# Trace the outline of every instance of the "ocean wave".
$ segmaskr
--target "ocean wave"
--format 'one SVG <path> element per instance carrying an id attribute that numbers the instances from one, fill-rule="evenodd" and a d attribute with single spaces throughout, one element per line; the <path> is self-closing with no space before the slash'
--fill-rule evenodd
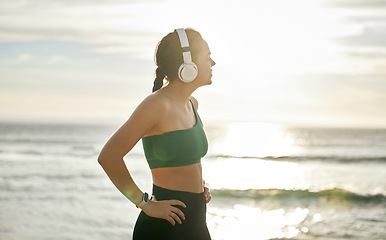
<path id="1" fill-rule="evenodd" d="M 58 144 L 62 144 L 81 143 L 93 143 L 96 141 L 89 140 L 87 141 L 83 139 L 79 139 L 75 138 L 71 139 L 60 139 L 60 137 L 42 138 L 37 138 L 39 137 L 33 138 L 34 137 L 26 138 L 21 138 L 17 137 L 17 138 L 0 139 L 0 143 L 7 144 L 51 144 L 49 145 Z"/>
<path id="2" fill-rule="evenodd" d="M 386 156 L 351 156 L 347 157 L 343 156 L 311 156 L 313 155 L 306 156 L 308 155 L 302 156 L 267 156 L 263 157 L 249 156 L 243 156 L 221 155 L 211 155 L 213 156 L 209 156 L 209 158 L 226 158 L 249 159 L 257 159 L 277 161 L 316 161 L 314 160 L 321 161 L 325 161 L 342 162 L 347 163 L 354 162 L 352 163 L 359 162 L 386 162 Z"/>
<path id="3" fill-rule="evenodd" d="M 347 202 L 361 204 L 365 203 L 374 204 L 386 204 L 386 196 L 383 194 L 371 194 L 365 195 L 352 192 L 344 189 L 338 188 L 331 189 L 327 189 L 318 191 L 313 191 L 306 189 L 295 189 L 291 190 L 283 189 L 253 189 L 243 190 L 221 189 L 212 189 L 211 193 L 213 197 L 226 198 L 245 198 L 259 200 L 270 200 L 289 201 L 293 200 L 304 201 L 316 201 L 323 200 L 339 202 Z"/>
<path id="4" fill-rule="evenodd" d="M 94 173 L 90 173 L 70 174 L 71 173 L 65 174 L 59 174 L 39 173 L 24 173 L 20 174 L 11 174 L 0 176 L 0 180 L 10 181 L 11 182 L 15 182 L 23 180 L 27 180 L 27 181 L 32 179 L 36 180 L 37 179 L 45 179 L 51 181 L 56 180 L 60 181 L 62 180 L 83 179 L 87 180 L 88 179 L 93 179 L 102 178 L 105 176 L 98 174 Z M 0 184 L 0 190 L 2 186 Z"/>

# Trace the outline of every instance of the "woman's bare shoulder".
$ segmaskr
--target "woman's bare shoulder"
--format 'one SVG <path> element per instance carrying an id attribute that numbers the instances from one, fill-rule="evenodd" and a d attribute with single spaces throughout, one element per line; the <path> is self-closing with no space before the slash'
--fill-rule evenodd
<path id="1" fill-rule="evenodd" d="M 138 105 L 136 112 L 137 110 L 142 111 L 148 111 L 157 115 L 167 112 L 170 107 L 170 104 L 168 103 L 168 99 L 165 95 L 153 93 L 149 95 Z"/>
<path id="2" fill-rule="evenodd" d="M 164 116 L 166 110 L 169 109 L 167 104 L 163 103 L 165 102 L 162 97 L 155 94 L 151 94 L 142 101 L 137 107 L 129 118 L 114 134 L 106 144 L 103 151 L 103 155 L 109 156 L 114 155 L 124 156 L 134 147 L 137 142 L 157 125 L 160 119 Z"/>

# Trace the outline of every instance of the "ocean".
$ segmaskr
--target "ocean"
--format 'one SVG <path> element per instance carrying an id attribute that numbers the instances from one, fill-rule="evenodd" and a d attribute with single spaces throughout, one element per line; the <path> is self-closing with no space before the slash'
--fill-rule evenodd
<path id="1" fill-rule="evenodd" d="M 209 144 L 209 152 L 202 160 L 204 178 L 211 189 L 212 200 L 208 205 L 207 222 L 213 240 L 266 239 L 359 239 L 386 239 L 386 129 L 364 129 L 291 127 L 265 123 L 241 122 L 205 124 Z M 14 123 L 0 123 L 0 240 L 42 240 L 47 239 L 106 240 L 131 239 L 132 230 L 139 212 L 112 184 L 96 160 L 103 145 L 119 126 L 109 125 Z M 145 191 L 151 192 L 151 176 L 140 143 L 125 157 L 125 162 L 138 185 Z"/>

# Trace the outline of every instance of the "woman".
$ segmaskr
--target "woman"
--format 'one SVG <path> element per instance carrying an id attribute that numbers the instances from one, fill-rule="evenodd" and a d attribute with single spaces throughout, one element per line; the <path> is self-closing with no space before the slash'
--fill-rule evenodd
<path id="1" fill-rule="evenodd" d="M 128 120 L 111 138 L 103 148 L 99 156 L 98 161 L 116 187 L 132 202 L 142 210 L 137 220 L 132 239 L 187 239 L 204 240 L 211 239 L 206 224 L 206 205 L 211 199 L 210 192 L 204 185 L 202 175 L 201 158 L 206 154 L 208 145 L 199 115 L 197 113 L 198 101 L 190 95 L 199 87 L 211 84 L 212 68 L 216 63 L 211 59 L 209 47 L 198 32 L 192 29 L 177 29 L 164 37 L 158 44 L 155 58 L 157 67 L 153 89 L 153 93 L 143 100 Z M 142 138 L 145 154 L 153 177 L 153 196 L 150 200 L 148 193 L 143 193 L 135 183 L 125 165 L 123 158 L 136 144 Z"/>

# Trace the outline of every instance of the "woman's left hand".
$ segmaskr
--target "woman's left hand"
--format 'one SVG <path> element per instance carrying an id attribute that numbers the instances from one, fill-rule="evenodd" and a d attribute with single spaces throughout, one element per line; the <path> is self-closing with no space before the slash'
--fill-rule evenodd
<path id="1" fill-rule="evenodd" d="M 211 198 L 212 198 L 211 195 L 209 188 L 205 186 L 205 181 L 203 180 L 204 193 L 205 197 L 206 204 L 210 202 Z"/>

